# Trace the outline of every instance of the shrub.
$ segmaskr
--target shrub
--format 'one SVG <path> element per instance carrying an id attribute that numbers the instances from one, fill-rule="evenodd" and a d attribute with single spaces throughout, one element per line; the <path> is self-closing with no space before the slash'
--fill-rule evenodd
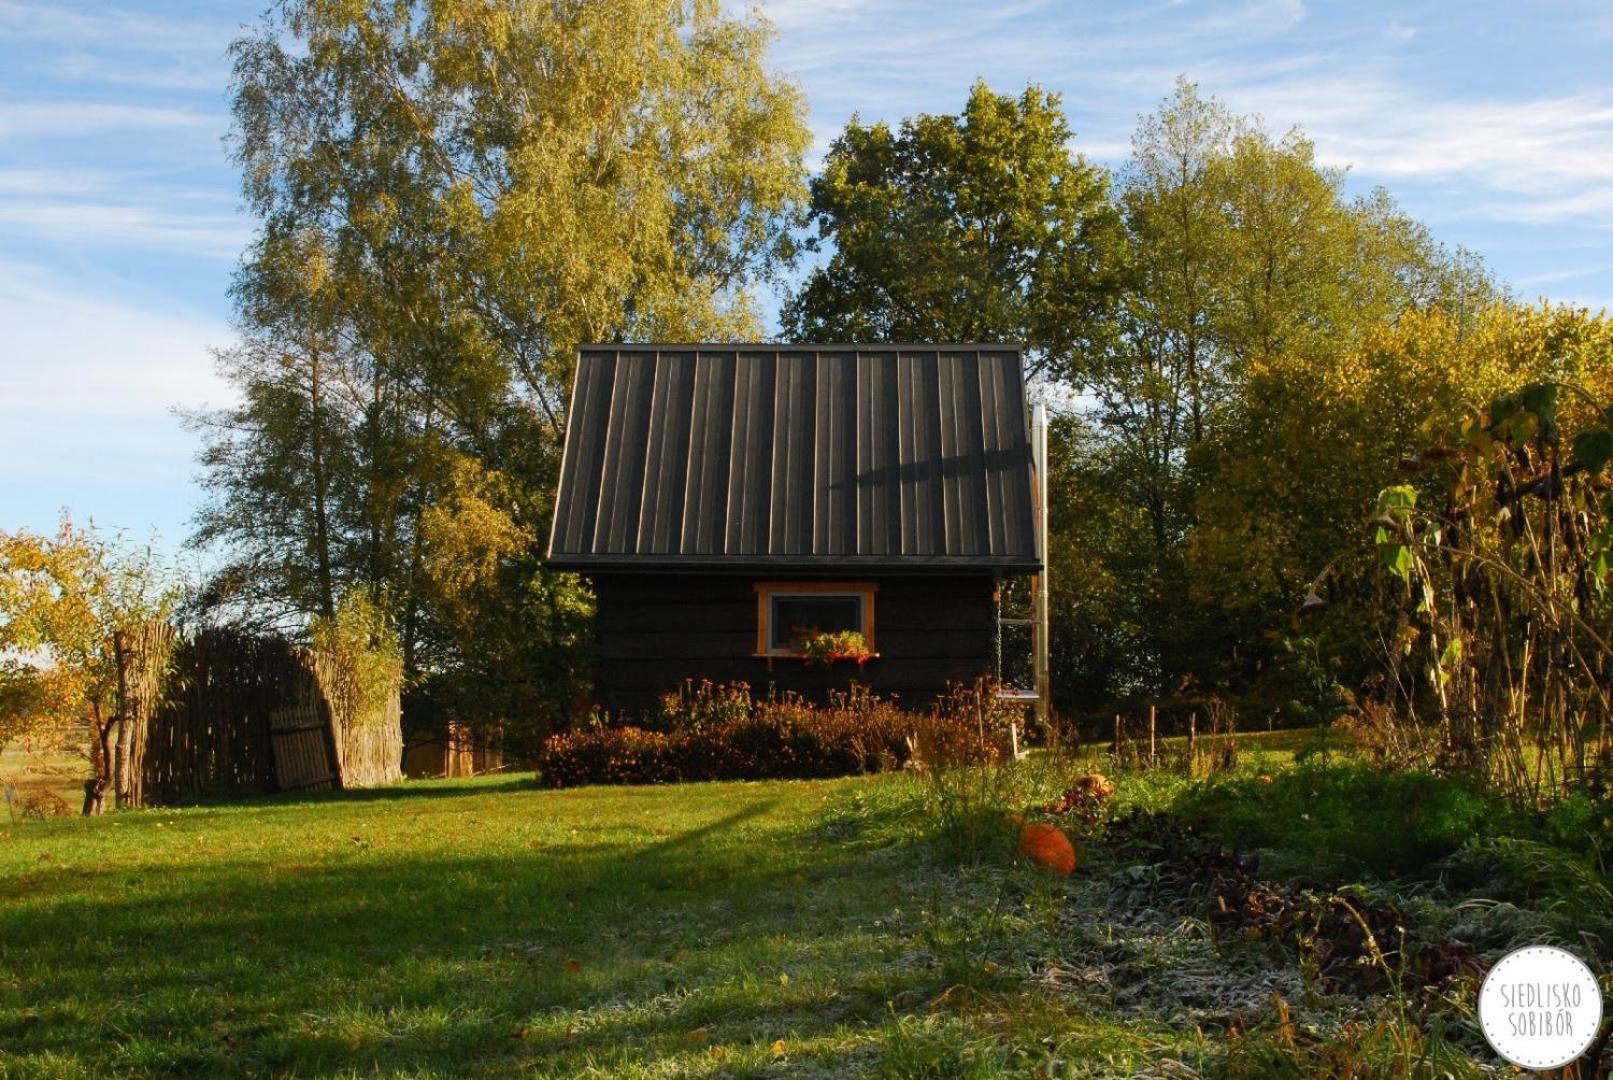
<path id="1" fill-rule="evenodd" d="M 549 737 L 538 755 L 537 765 L 545 783 L 555 786 L 601 783 L 650 783 L 748 779 L 823 778 L 906 766 L 916 755 L 925 761 L 979 760 L 982 754 L 977 731 L 997 719 L 983 716 L 977 703 L 990 697 L 990 685 L 947 695 L 928 714 L 905 710 L 858 685 L 819 707 L 791 693 L 754 700 L 747 685 L 688 682 L 662 699 L 659 713 L 648 727 L 597 716 L 588 726 Z"/>
<path id="2" fill-rule="evenodd" d="M 1423 773 L 1383 773 L 1358 763 L 1327 766 L 1308 762 L 1270 779 L 1244 775 L 1185 789 L 1174 809 L 1226 844 L 1237 849 L 1266 848 L 1301 872 L 1350 875 L 1366 870 L 1383 877 L 1422 875 L 1433 862 L 1456 851 L 1469 837 L 1503 828 L 1508 818 L 1505 804 L 1455 779 Z"/>

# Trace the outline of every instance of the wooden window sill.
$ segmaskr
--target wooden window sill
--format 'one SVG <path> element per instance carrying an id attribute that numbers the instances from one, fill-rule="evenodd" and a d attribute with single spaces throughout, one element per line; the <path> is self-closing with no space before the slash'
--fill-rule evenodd
<path id="1" fill-rule="evenodd" d="M 761 659 L 774 660 L 800 660 L 805 662 L 808 658 L 802 653 L 753 652 L 752 657 Z M 881 658 L 881 653 L 875 652 L 868 657 L 869 661 Z M 846 663 L 856 663 L 850 659 L 832 661 L 831 664 Z"/>

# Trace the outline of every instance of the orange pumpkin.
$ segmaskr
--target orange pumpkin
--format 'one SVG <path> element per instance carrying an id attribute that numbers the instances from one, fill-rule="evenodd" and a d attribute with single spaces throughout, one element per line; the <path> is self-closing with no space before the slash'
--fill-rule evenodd
<path id="1" fill-rule="evenodd" d="M 1056 826 L 1044 823 L 1028 824 L 1021 830 L 1019 847 L 1021 852 L 1039 865 L 1062 876 L 1072 874 L 1076 864 L 1076 855 L 1073 846 L 1067 836 Z"/>

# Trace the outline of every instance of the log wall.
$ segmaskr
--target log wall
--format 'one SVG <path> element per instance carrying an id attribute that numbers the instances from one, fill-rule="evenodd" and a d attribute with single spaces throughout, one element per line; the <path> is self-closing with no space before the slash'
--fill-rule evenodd
<path id="1" fill-rule="evenodd" d="M 749 683 L 755 692 L 794 691 L 821 702 L 831 691 L 847 689 L 854 680 L 909 707 L 924 708 L 952 682 L 969 683 L 994 669 L 995 580 L 990 574 L 871 576 L 848 574 L 833 580 L 876 584 L 873 646 L 879 655 L 861 667 L 851 663 L 812 667 L 796 657 L 757 657 L 757 582 L 790 582 L 789 575 L 659 574 L 593 574 L 597 606 L 595 625 L 595 704 L 612 712 L 642 714 L 654 711 L 660 695 L 676 688 L 685 679 Z"/>

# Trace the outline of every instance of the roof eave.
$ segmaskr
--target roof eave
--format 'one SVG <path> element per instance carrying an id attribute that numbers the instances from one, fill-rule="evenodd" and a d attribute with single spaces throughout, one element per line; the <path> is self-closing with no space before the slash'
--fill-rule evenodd
<path id="1" fill-rule="evenodd" d="M 606 570 L 636 572 L 785 572 L 809 574 L 858 572 L 909 573 L 968 570 L 993 571 L 1028 574 L 1042 572 L 1042 561 L 1032 556 L 804 556 L 800 555 L 746 556 L 571 555 L 550 556 L 544 563 L 548 569 L 581 572 Z"/>

